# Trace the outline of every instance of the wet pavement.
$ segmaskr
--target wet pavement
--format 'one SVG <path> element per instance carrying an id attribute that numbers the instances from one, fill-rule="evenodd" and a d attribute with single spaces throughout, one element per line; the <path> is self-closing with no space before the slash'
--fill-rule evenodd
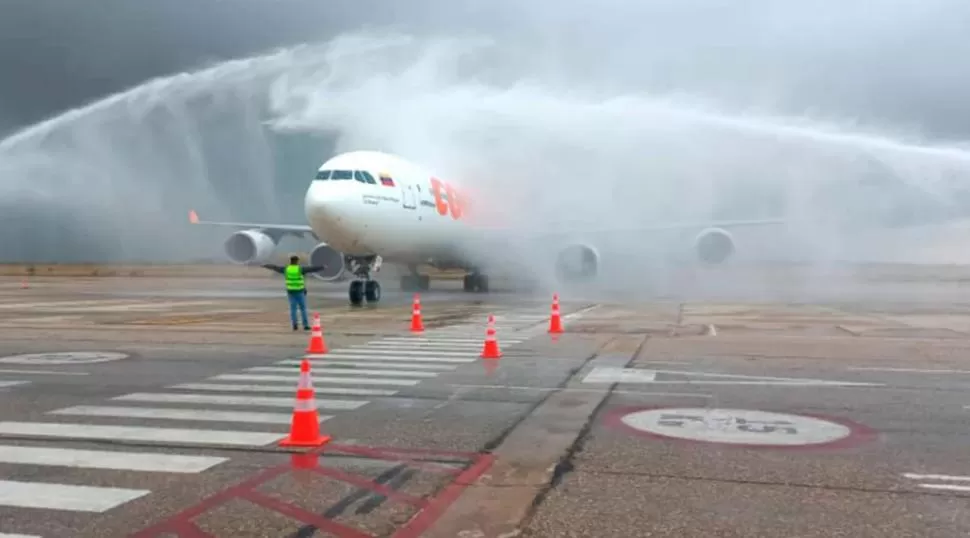
<path id="1" fill-rule="evenodd" d="M 549 299 L 506 292 L 468 296 L 451 282 L 421 295 L 426 332 L 409 334 L 412 294 L 389 289 L 378 307 L 348 307 L 343 285 L 314 285 L 310 306 L 320 312 L 329 353 L 310 358 L 321 429 L 333 440 L 320 449 L 282 449 L 294 408 L 298 370 L 310 335 L 289 330 L 286 306 L 273 281 L 246 279 L 219 282 L 171 278 L 33 279 L 26 290 L 13 278 L 0 284 L 0 534 L 72 538 L 385 536 L 399 538 L 431 537 L 832 536 L 966 536 L 970 531 L 970 419 L 970 317 L 958 274 L 880 269 L 832 284 L 832 290 L 869 278 L 853 295 L 809 301 L 743 301 L 727 295 L 621 300 L 562 294 L 566 334 L 548 335 Z M 488 314 L 495 314 L 502 358 L 480 359 Z M 784 287 L 773 273 L 761 279 Z"/>

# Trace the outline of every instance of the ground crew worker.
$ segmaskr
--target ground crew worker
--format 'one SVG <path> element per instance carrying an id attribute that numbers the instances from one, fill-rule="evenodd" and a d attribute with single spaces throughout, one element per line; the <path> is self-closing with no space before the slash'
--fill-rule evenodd
<path id="1" fill-rule="evenodd" d="M 325 269 L 327 266 L 299 266 L 299 256 L 290 256 L 290 264 L 284 267 L 270 264 L 262 266 L 284 275 L 290 310 L 290 314 L 293 330 L 298 331 L 297 307 L 301 313 L 304 330 L 310 330 L 306 307 L 306 291 L 304 275 Z"/>

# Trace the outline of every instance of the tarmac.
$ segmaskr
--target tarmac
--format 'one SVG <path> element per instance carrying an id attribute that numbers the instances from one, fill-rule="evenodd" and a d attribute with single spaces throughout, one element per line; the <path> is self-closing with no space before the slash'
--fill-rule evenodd
<path id="1" fill-rule="evenodd" d="M 563 291 L 564 335 L 547 334 L 551 297 L 508 291 L 466 295 L 455 282 L 438 282 L 420 296 L 425 332 L 410 334 L 411 296 L 386 284 L 383 302 L 373 307 L 348 306 L 345 285 L 311 282 L 310 309 L 319 312 L 329 353 L 310 358 L 321 430 L 333 440 L 319 449 L 289 449 L 278 445 L 290 429 L 298 376 L 310 334 L 290 331 L 286 301 L 275 279 L 31 277 L 0 278 L 0 538 L 302 537 L 780 537 L 949 537 L 970 535 L 970 456 L 968 452 L 970 301 L 962 271 L 950 268 L 871 267 L 828 274 L 829 286 L 786 285 L 778 269 L 746 269 L 727 287 L 688 278 L 652 299 L 614 291 Z M 494 314 L 502 358 L 480 359 L 488 314 Z"/>

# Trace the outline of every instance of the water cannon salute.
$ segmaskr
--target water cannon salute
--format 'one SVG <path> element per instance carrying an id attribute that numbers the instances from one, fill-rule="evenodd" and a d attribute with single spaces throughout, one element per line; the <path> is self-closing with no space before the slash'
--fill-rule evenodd
<path id="1" fill-rule="evenodd" d="M 407 0 L 149 0 L 106 2 L 31 0 L 0 5 L 0 298 L 0 538 L 526 537 L 753 536 L 968 537 L 970 370 L 970 150 L 970 80 L 967 0 L 844 0 L 821 2 L 682 0 Z"/>

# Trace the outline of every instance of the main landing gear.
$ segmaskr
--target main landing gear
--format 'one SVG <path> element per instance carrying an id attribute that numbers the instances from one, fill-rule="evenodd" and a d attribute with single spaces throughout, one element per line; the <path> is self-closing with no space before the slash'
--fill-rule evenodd
<path id="1" fill-rule="evenodd" d="M 380 257 L 374 256 L 365 258 L 355 258 L 347 257 L 346 264 L 354 274 L 357 279 L 350 283 L 349 292 L 349 297 L 350 301 L 353 306 L 360 306 L 365 300 L 369 303 L 375 304 L 380 301 L 381 295 L 381 288 L 380 283 L 372 279 L 370 275 L 371 271 L 378 271 L 381 263 Z"/>
<path id="2" fill-rule="evenodd" d="M 402 291 L 425 291 L 430 289 L 430 277 L 427 275 L 422 275 L 412 268 L 410 274 L 401 277 L 400 286 Z M 463 277 L 463 290 L 467 292 L 480 292 L 484 293 L 489 291 L 489 281 L 487 276 L 476 272 L 474 272 Z"/>

